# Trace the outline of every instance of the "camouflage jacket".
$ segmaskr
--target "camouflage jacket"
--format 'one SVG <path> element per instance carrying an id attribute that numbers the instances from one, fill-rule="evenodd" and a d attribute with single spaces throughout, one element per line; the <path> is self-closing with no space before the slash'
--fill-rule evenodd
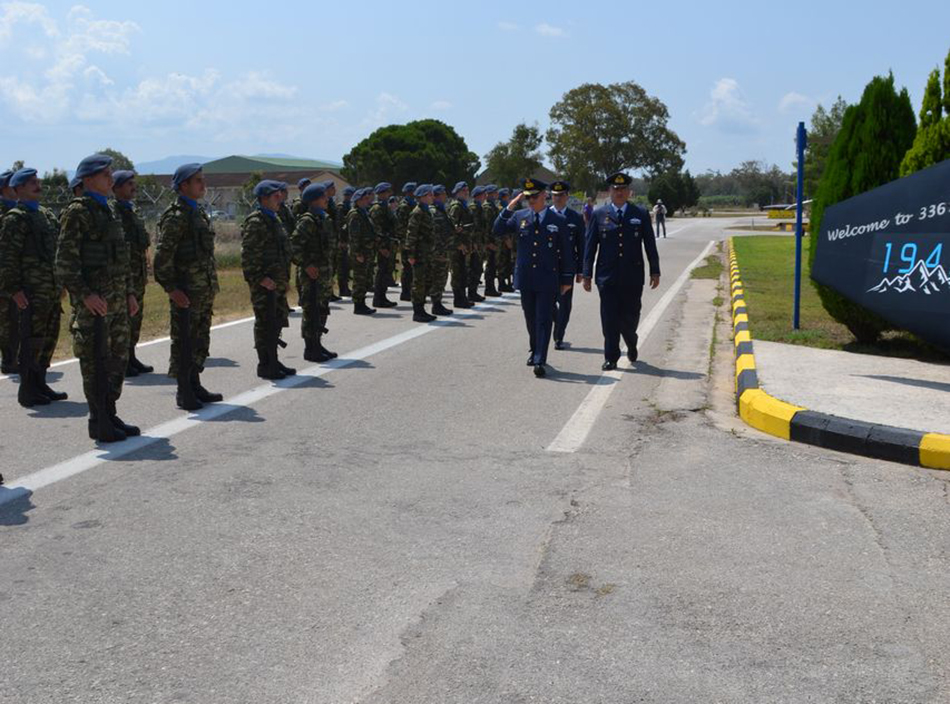
<path id="1" fill-rule="evenodd" d="M 404 197 L 400 202 L 396 210 L 394 231 L 396 237 L 402 246 L 405 247 L 408 225 L 410 216 L 416 205 L 414 198 L 408 197 Z"/>
<path id="2" fill-rule="evenodd" d="M 473 223 L 472 232 L 472 244 L 476 247 L 482 247 L 486 242 L 484 210 L 481 203 L 473 200 L 468 203 L 468 208 L 471 214 Z"/>
<path id="3" fill-rule="evenodd" d="M 433 221 L 433 257 L 440 260 L 446 260 L 455 247 L 454 229 L 444 205 L 435 204 L 430 209 Z"/>
<path id="4" fill-rule="evenodd" d="M 11 295 L 22 290 L 46 298 L 58 299 L 61 289 L 56 283 L 55 262 L 59 231 L 59 225 L 51 210 L 41 206 L 36 210 L 32 210 L 21 204 L 3 215 L 0 225 L 0 294 Z"/>
<path id="5" fill-rule="evenodd" d="M 380 249 L 391 250 L 396 242 L 395 231 L 396 220 L 387 203 L 378 201 L 371 206 L 369 212 L 369 216 L 376 234 L 377 246 Z"/>
<path id="6" fill-rule="evenodd" d="M 187 290 L 189 296 L 216 293 L 219 289 L 214 255 L 215 235 L 210 218 L 200 206 L 195 207 L 179 197 L 163 213 L 160 219 L 154 257 L 153 268 L 156 281 L 168 292 L 181 288 Z"/>
<path id="7" fill-rule="evenodd" d="M 294 198 L 291 204 L 290 208 L 291 212 L 295 219 L 300 218 L 307 210 L 301 198 L 299 196 Z"/>
<path id="8" fill-rule="evenodd" d="M 343 225 L 338 208 L 333 198 L 328 198 L 327 211 L 330 228 L 330 235 L 334 248 L 337 246 L 337 243 L 346 241 L 342 239 L 342 231 Z"/>
<path id="9" fill-rule="evenodd" d="M 346 218 L 346 229 L 349 240 L 349 246 L 351 257 L 360 256 L 367 258 L 375 255 L 376 235 L 373 225 L 366 211 L 359 208 L 350 208 Z"/>
<path id="10" fill-rule="evenodd" d="M 131 205 L 117 201 L 114 204 L 114 209 L 122 224 L 125 240 L 129 247 L 130 266 L 133 283 L 140 290 L 148 281 L 148 251 L 151 241 L 143 220 Z"/>
<path id="11" fill-rule="evenodd" d="M 278 284 L 279 290 L 285 290 L 289 280 L 289 271 L 291 255 L 287 233 L 277 213 L 272 215 L 259 208 L 250 213 L 243 221 L 241 230 L 242 236 L 242 266 L 245 279 L 252 288 L 258 286 L 263 279 L 268 277 Z"/>
<path id="12" fill-rule="evenodd" d="M 410 257 L 418 261 L 423 261 L 430 256 L 434 242 L 434 228 L 433 217 L 428 206 L 418 202 L 410 215 L 407 231 L 407 236 L 405 248 Z"/>
<path id="13" fill-rule="evenodd" d="M 493 226 L 499 212 L 496 206 L 496 201 L 486 199 L 482 204 L 483 224 L 486 242 L 490 244 L 494 244 L 494 238 L 492 234 Z"/>
<path id="14" fill-rule="evenodd" d="M 296 227 L 290 238 L 292 260 L 301 270 L 312 266 L 316 267 L 322 276 L 329 274 L 330 258 L 330 248 L 329 231 L 331 223 L 325 211 L 314 212 L 310 211 L 305 213 L 298 218 Z"/>
<path id="15" fill-rule="evenodd" d="M 56 257 L 56 277 L 70 294 L 74 316 L 85 310 L 83 301 L 88 295 L 97 294 L 106 299 L 111 313 L 125 308 L 127 296 L 134 295 L 128 250 L 121 223 L 110 207 L 87 195 L 72 200 L 63 213 Z"/>
<path id="16" fill-rule="evenodd" d="M 280 206 L 277 212 L 278 217 L 283 225 L 288 237 L 294 230 L 296 223 L 296 217 L 292 212 L 289 206 L 284 201 Z"/>
<path id="17" fill-rule="evenodd" d="M 352 204 L 351 200 L 344 200 L 340 205 L 337 212 L 337 219 L 338 223 L 337 228 L 340 234 L 341 241 L 347 243 L 349 242 L 349 237 L 347 219 L 349 214 L 352 209 Z"/>
<path id="18" fill-rule="evenodd" d="M 474 226 L 473 216 L 467 204 L 461 200 L 455 199 L 448 205 L 448 216 L 456 231 L 456 246 L 462 245 L 471 249 Z"/>

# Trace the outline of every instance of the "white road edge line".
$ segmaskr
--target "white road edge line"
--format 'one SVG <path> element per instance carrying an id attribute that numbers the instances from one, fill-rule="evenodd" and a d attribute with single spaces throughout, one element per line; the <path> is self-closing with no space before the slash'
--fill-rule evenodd
<path id="1" fill-rule="evenodd" d="M 37 490 L 82 473 L 108 461 L 119 460 L 161 440 L 166 439 L 206 422 L 247 407 L 264 399 L 326 375 L 334 370 L 341 369 L 433 331 L 452 327 L 453 320 L 475 316 L 478 311 L 493 307 L 493 298 L 478 304 L 469 311 L 457 311 L 450 319 L 442 319 L 426 325 L 421 325 L 339 357 L 327 363 L 311 366 L 284 380 L 261 385 L 216 404 L 210 404 L 197 412 L 170 420 L 144 431 L 142 435 L 99 449 L 94 450 L 26 475 L 0 488 L 0 506 L 31 494 Z M 506 294 L 502 298 L 518 300 L 518 296 Z"/>
<path id="2" fill-rule="evenodd" d="M 623 370 L 630 366 L 622 349 L 622 355 L 616 370 L 604 372 L 550 445 L 546 448 L 548 452 L 572 453 L 578 450 L 584 443 L 615 386 L 619 383 L 623 375 Z M 715 244 L 715 240 L 711 240 L 696 259 L 691 262 L 651 310 L 638 328 L 640 344 L 645 343 L 673 300 L 688 280 L 692 271 L 703 261 Z"/>

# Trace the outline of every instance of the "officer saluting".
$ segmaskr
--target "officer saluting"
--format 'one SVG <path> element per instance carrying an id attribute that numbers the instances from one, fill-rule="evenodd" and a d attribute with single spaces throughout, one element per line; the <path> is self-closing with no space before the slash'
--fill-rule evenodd
<path id="1" fill-rule="evenodd" d="M 656 289 L 660 281 L 659 259 L 653 230 L 648 212 L 629 201 L 631 178 L 622 172 L 609 176 L 610 203 L 595 209 L 589 221 L 586 233 L 583 274 L 584 290 L 590 292 L 595 258 L 597 262 L 596 283 L 600 294 L 602 328 L 605 341 L 605 361 L 601 368 L 606 371 L 616 369 L 621 352 L 619 343 L 621 335 L 628 347 L 627 357 L 632 362 L 637 361 L 637 329 L 640 317 L 642 292 L 645 280 L 643 254 L 645 248 L 649 263 L 651 288 Z"/>
<path id="2" fill-rule="evenodd" d="M 518 241 L 517 258 L 514 275 L 514 287 L 521 292 L 521 301 L 529 336 L 530 354 L 527 364 L 534 367 L 535 377 L 545 377 L 547 352 L 550 340 L 555 300 L 559 293 L 563 295 L 571 286 L 576 271 L 566 218 L 546 207 L 546 183 L 531 178 L 523 180 L 523 191 L 514 198 L 498 216 L 493 227 L 493 236 L 501 238 L 512 234 Z M 523 197 L 527 197 L 527 207 L 516 210 Z"/>

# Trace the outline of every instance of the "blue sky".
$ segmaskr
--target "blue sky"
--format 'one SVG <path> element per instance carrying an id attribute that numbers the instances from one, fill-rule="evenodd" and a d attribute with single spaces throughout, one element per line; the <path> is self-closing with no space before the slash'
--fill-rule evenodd
<path id="1" fill-rule="evenodd" d="M 788 168 L 794 157 L 793 135 L 797 120 L 809 118 L 817 102 L 830 103 L 839 94 L 854 102 L 871 76 L 893 70 L 898 84 L 908 87 L 917 110 L 928 71 L 942 63 L 950 46 L 950 3 L 933 1 L 874 2 L 802 2 L 799 10 L 763 2 L 664 2 L 545 2 L 534 5 L 486 2 L 465 5 L 396 3 L 254 3 L 238 2 L 89 2 L 0 2 L 0 163 L 20 158 L 42 170 L 57 166 L 72 169 L 81 157 L 100 147 L 111 145 L 141 163 L 175 154 L 283 153 L 336 160 L 379 125 L 433 116 L 454 126 L 481 157 L 521 120 L 546 127 L 548 110 L 566 91 L 585 82 L 637 81 L 669 106 L 672 126 L 687 143 L 687 165 L 695 174 L 710 169 L 728 170 L 745 159 L 761 159 Z M 799 32 L 793 23 L 797 12 L 805 19 Z"/>

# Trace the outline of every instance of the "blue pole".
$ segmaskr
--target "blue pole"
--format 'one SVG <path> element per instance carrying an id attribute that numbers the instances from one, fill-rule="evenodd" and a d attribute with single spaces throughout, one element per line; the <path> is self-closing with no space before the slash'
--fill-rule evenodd
<path id="1" fill-rule="evenodd" d="M 799 122 L 797 132 L 797 194 L 796 217 L 796 253 L 793 328 L 799 331 L 800 325 L 801 280 L 802 270 L 803 211 L 804 194 L 803 189 L 804 165 L 804 154 L 807 140 L 804 122 Z"/>

